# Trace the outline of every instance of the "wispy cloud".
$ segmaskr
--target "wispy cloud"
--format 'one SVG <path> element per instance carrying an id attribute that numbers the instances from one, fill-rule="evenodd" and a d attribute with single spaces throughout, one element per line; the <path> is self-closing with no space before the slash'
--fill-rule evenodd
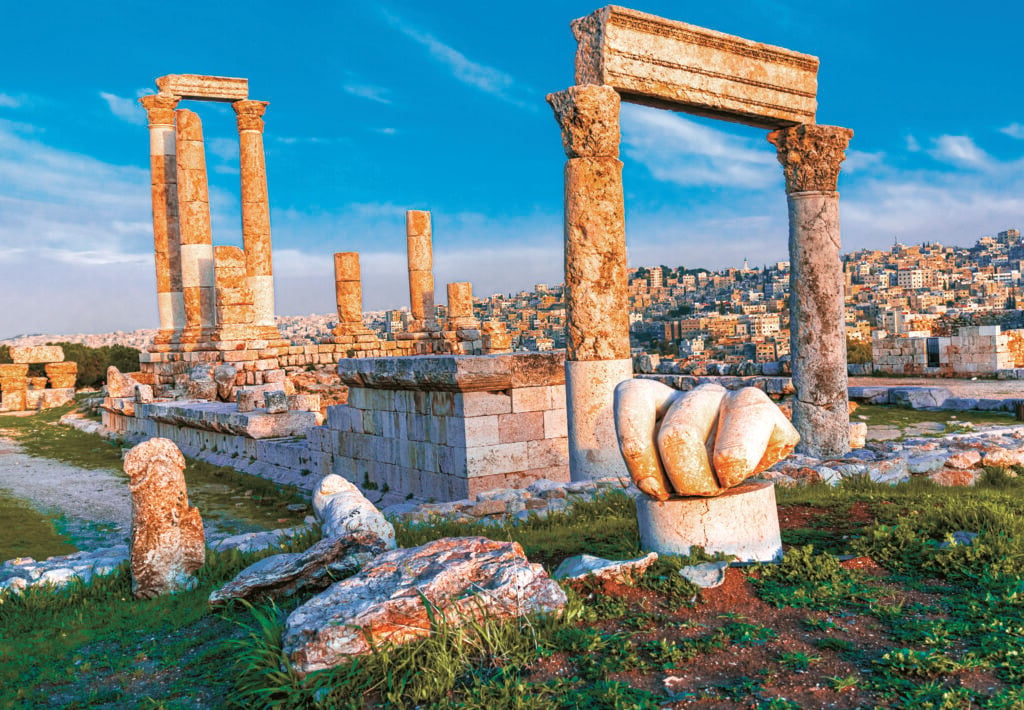
<path id="1" fill-rule="evenodd" d="M 1014 122 L 1000 129 L 1002 133 L 1013 138 L 1020 139 L 1024 139 L 1024 124 Z"/>
<path id="2" fill-rule="evenodd" d="M 20 108 L 23 104 L 23 100 L 8 94 L 0 93 L 0 107 L 5 108 Z"/>
<path id="3" fill-rule="evenodd" d="M 226 138 L 216 138 L 206 141 L 206 146 L 213 155 L 219 159 L 224 161 L 235 160 L 239 157 L 239 144 L 238 140 Z"/>
<path id="4" fill-rule="evenodd" d="M 147 121 L 145 110 L 138 102 L 136 98 L 121 97 L 111 93 L 105 92 L 100 92 L 99 96 L 107 103 L 108 107 L 113 115 L 122 120 L 131 123 L 141 125 L 145 125 Z"/>
<path id="5" fill-rule="evenodd" d="M 933 146 L 928 152 L 934 159 L 960 167 L 976 169 L 985 169 L 991 167 L 994 163 L 992 157 L 974 143 L 973 139 L 968 136 L 956 135 L 943 135 L 933 140 Z"/>
<path id="6" fill-rule="evenodd" d="M 392 100 L 389 96 L 390 90 L 384 87 L 374 85 L 364 81 L 359 77 L 353 73 L 347 72 L 345 81 L 342 85 L 342 90 L 351 95 L 371 101 L 383 104 L 391 104 Z"/>
<path id="7" fill-rule="evenodd" d="M 643 164 L 655 179 L 687 186 L 702 185 L 731 186 L 758 190 L 782 181 L 782 173 L 775 156 L 775 150 L 764 140 L 749 139 L 714 129 L 675 113 L 625 103 L 620 111 L 625 152 L 628 157 Z"/>
<path id="8" fill-rule="evenodd" d="M 864 171 L 882 164 L 886 156 L 885 152 L 873 152 L 854 150 L 847 150 L 845 159 L 841 166 L 842 171 L 847 174 Z"/>
<path id="9" fill-rule="evenodd" d="M 539 110 L 537 103 L 523 100 L 522 95 L 524 91 L 512 75 L 494 67 L 472 60 L 463 53 L 432 34 L 407 22 L 388 10 L 381 9 L 380 13 L 391 26 L 425 48 L 433 59 L 447 68 L 457 80 L 516 106 L 534 111 Z"/>

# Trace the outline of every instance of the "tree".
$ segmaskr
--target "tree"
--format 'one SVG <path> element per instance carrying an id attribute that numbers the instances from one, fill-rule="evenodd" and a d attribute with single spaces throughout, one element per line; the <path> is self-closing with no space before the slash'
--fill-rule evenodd
<path id="1" fill-rule="evenodd" d="M 870 343 L 853 339 L 847 338 L 847 362 L 851 364 L 866 364 L 872 362 L 872 351 Z"/>

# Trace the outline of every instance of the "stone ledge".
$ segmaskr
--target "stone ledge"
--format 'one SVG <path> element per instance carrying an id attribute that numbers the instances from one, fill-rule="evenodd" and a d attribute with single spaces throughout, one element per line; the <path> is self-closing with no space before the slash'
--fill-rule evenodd
<path id="1" fill-rule="evenodd" d="M 317 416 L 315 412 L 291 411 L 273 415 L 263 410 L 241 413 L 234 403 L 219 403 L 199 401 L 178 401 L 173 402 L 156 402 L 136 405 L 135 416 L 151 419 L 156 422 L 260 439 L 302 436 L 311 428 L 317 426 Z"/>
<path id="2" fill-rule="evenodd" d="M 524 353 L 472 356 L 432 355 L 380 358 L 347 359 L 338 362 L 338 372 L 342 383 L 349 386 L 371 389 L 472 392 L 477 391 L 491 391 L 528 386 L 534 387 L 565 384 L 564 353 L 559 351 L 540 353 Z"/>

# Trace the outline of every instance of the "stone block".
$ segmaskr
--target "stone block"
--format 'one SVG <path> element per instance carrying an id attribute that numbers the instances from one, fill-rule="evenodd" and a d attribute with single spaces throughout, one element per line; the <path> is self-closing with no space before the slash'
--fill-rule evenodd
<path id="1" fill-rule="evenodd" d="M 54 374 L 49 376 L 49 386 L 54 389 L 58 389 L 75 388 L 77 376 L 73 374 Z"/>
<path id="2" fill-rule="evenodd" d="M 529 441 L 527 445 L 528 458 L 531 468 L 568 466 L 569 459 L 567 438 L 557 438 L 555 439 L 545 439 Z"/>
<path id="3" fill-rule="evenodd" d="M 41 390 L 46 388 L 47 382 L 47 377 L 27 377 L 27 388 L 30 390 Z"/>
<path id="4" fill-rule="evenodd" d="M 266 410 L 268 414 L 277 414 L 284 413 L 289 411 L 289 405 L 288 396 L 282 391 L 269 391 L 264 393 L 264 398 L 266 406 Z"/>
<path id="5" fill-rule="evenodd" d="M 28 374 L 29 366 L 28 364 L 0 364 L 0 380 L 11 379 L 19 379 L 26 378 Z"/>
<path id="6" fill-rule="evenodd" d="M 465 446 L 470 447 L 506 443 L 500 441 L 499 426 L 499 416 L 490 416 L 474 417 L 465 419 Z"/>
<path id="7" fill-rule="evenodd" d="M 517 388 L 512 390 L 512 412 L 515 413 L 541 411 L 553 408 L 552 407 L 553 396 L 551 387 L 543 386 L 545 387 L 529 387 Z"/>
<path id="8" fill-rule="evenodd" d="M 172 74 L 157 78 L 156 83 L 162 93 L 177 95 L 185 99 L 224 101 L 233 101 L 248 99 L 248 80 L 244 78 L 209 76 L 189 74 Z"/>
<path id="9" fill-rule="evenodd" d="M 42 388 L 37 389 L 30 389 L 24 392 L 24 396 L 25 404 L 23 409 L 30 411 L 37 411 L 42 408 L 43 396 L 46 390 Z"/>
<path id="10" fill-rule="evenodd" d="M 512 412 L 512 396 L 501 392 L 466 392 L 456 396 L 454 414 L 468 418 L 481 416 L 505 414 Z"/>
<path id="11" fill-rule="evenodd" d="M 539 440 L 544 439 L 544 425 L 546 412 L 537 411 L 499 415 L 497 419 L 499 443 L 506 443 Z"/>
<path id="12" fill-rule="evenodd" d="M 561 408 L 547 410 L 543 412 L 543 416 L 544 438 L 558 438 L 567 436 L 567 410 L 563 407 Z"/>
<path id="13" fill-rule="evenodd" d="M 35 364 L 60 362 L 64 361 L 64 353 L 62 347 L 58 346 L 28 346 L 24 347 L 10 347 L 10 356 L 14 364 Z"/>
<path id="14" fill-rule="evenodd" d="M 42 408 L 47 409 L 61 407 L 74 402 L 75 390 L 72 386 L 68 388 L 58 388 L 42 390 Z"/>
<path id="15" fill-rule="evenodd" d="M 466 457 L 467 475 L 470 477 L 520 471 L 531 468 L 526 441 L 517 443 L 500 444 L 485 446 L 471 446 L 466 448 Z"/>
<path id="16" fill-rule="evenodd" d="M 0 394 L 0 409 L 7 411 L 24 411 L 26 408 L 26 389 L 4 389 Z"/>

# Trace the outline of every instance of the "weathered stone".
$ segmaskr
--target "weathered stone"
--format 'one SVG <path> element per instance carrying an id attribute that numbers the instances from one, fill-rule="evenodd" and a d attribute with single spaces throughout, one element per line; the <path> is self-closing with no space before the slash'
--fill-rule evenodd
<path id="1" fill-rule="evenodd" d="M 348 535 L 322 539 L 304 552 L 273 555 L 257 562 L 244 569 L 232 580 L 212 593 L 209 599 L 209 604 L 219 604 L 234 599 L 275 598 L 290 596 L 299 591 L 319 591 L 338 580 L 354 574 L 367 562 L 387 549 L 378 536 L 369 532 L 358 532 Z"/>
<path id="2" fill-rule="evenodd" d="M 802 125 L 771 132 L 768 139 L 777 147 L 778 157 L 786 175 L 789 216 L 791 339 L 793 378 L 796 395 L 793 405 L 793 423 L 801 437 L 799 451 L 822 457 L 842 455 L 850 449 L 849 417 L 847 401 L 846 337 L 842 267 L 840 257 L 838 195 L 835 191 L 840 164 L 853 131 L 831 126 Z"/>
<path id="3" fill-rule="evenodd" d="M 632 359 L 627 358 L 612 360 L 565 361 L 566 378 L 567 424 L 570 476 L 575 481 L 624 476 L 629 473 L 617 445 L 614 410 L 614 393 L 616 385 L 632 378 Z"/>
<path id="4" fill-rule="evenodd" d="M 218 386 L 216 382 L 211 379 L 207 380 L 189 380 L 187 388 L 187 394 L 190 399 L 203 400 L 213 402 L 218 401 Z"/>
<path id="5" fill-rule="evenodd" d="M 334 254 L 334 260 L 338 325 L 335 331 L 335 335 L 343 335 L 363 330 L 361 275 L 358 252 L 343 252 Z"/>
<path id="6" fill-rule="evenodd" d="M 137 445 L 124 458 L 124 471 L 128 475 L 132 501 L 131 565 L 133 595 L 140 598 L 149 598 L 194 588 L 197 582 L 194 574 L 205 562 L 205 541 L 202 521 L 198 510 L 189 506 L 184 475 L 185 460 L 178 448 L 169 439 L 155 438 Z"/>
<path id="7" fill-rule="evenodd" d="M 722 561 L 720 562 L 707 562 L 684 567 L 679 570 L 679 575 L 701 588 L 714 588 L 719 586 L 724 583 L 730 562 Z"/>
<path id="8" fill-rule="evenodd" d="M 107 370 L 106 381 L 107 396 L 116 398 L 127 397 L 134 397 L 135 393 L 135 388 L 139 383 L 130 376 L 122 373 L 114 366 L 109 366 Z"/>
<path id="9" fill-rule="evenodd" d="M 258 394 L 256 391 L 247 389 L 237 389 L 236 394 L 237 404 L 239 412 L 244 413 L 251 412 L 255 410 L 257 406 L 257 398 Z"/>
<path id="10" fill-rule="evenodd" d="M 58 346 L 11 346 L 9 352 L 11 359 L 14 364 L 30 364 L 53 363 L 64 361 L 65 356 L 62 347 Z"/>
<path id="11" fill-rule="evenodd" d="M 234 394 L 237 370 L 232 364 L 223 363 L 214 368 L 212 375 L 217 388 L 217 397 L 220 401 L 229 402 L 234 400 Z"/>
<path id="12" fill-rule="evenodd" d="M 864 422 L 850 422 L 850 448 L 853 449 L 862 448 L 865 446 L 867 437 L 867 424 Z"/>
<path id="13" fill-rule="evenodd" d="M 938 485 L 945 486 L 973 486 L 976 482 L 979 475 L 977 471 L 968 469 L 948 468 L 944 468 L 940 470 L 929 474 L 928 478 Z"/>
<path id="14" fill-rule="evenodd" d="M 636 498 L 638 524 L 642 549 L 655 551 L 661 554 L 687 555 L 692 547 L 699 546 L 709 553 L 720 552 L 736 556 L 740 561 L 776 561 L 782 557 L 781 536 L 773 484 L 765 482 L 747 482 L 713 498 L 684 498 L 657 501 L 642 495 Z"/>
<path id="15" fill-rule="evenodd" d="M 371 652 L 372 645 L 407 642 L 430 635 L 434 621 L 460 625 L 486 617 L 493 620 L 517 617 L 532 613 L 554 613 L 564 608 L 566 597 L 556 582 L 549 579 L 541 566 L 529 563 L 518 543 L 490 541 L 482 537 L 441 539 L 415 548 L 394 550 L 377 557 L 354 576 L 339 582 L 295 610 L 287 619 L 281 645 L 300 675 L 331 667 L 355 655 Z"/>
<path id="16" fill-rule="evenodd" d="M 890 388 L 889 393 L 889 403 L 896 406 L 920 409 L 941 408 L 944 402 L 953 396 L 949 389 L 941 387 L 906 387 L 904 388 Z"/>
<path id="17" fill-rule="evenodd" d="M 410 309 L 413 319 L 418 322 L 434 322 L 434 285 L 432 267 L 432 236 L 431 215 L 429 211 L 409 210 L 406 214 L 406 225 L 410 298 Z"/>
<path id="18" fill-rule="evenodd" d="M 368 532 L 377 535 L 388 549 L 395 548 L 395 533 L 393 525 L 385 519 L 383 515 L 360 491 L 353 483 L 335 474 L 330 474 L 322 479 L 313 496 L 313 507 L 315 515 L 322 525 L 322 533 L 325 538 L 350 535 L 355 533 Z"/>
<path id="19" fill-rule="evenodd" d="M 29 369 L 29 364 L 26 363 L 22 364 L 0 363 L 0 380 L 11 379 L 11 378 L 18 379 L 27 377 Z"/>
<path id="20" fill-rule="evenodd" d="M 546 97 L 562 130 L 563 147 L 567 158 L 618 158 L 620 139 L 620 95 L 612 87 L 591 84 L 570 87 L 564 91 L 550 94 Z"/>
<path id="21" fill-rule="evenodd" d="M 982 460 L 982 456 L 977 450 L 964 450 L 951 455 L 946 461 L 945 465 L 950 468 L 961 469 L 968 469 L 973 468 L 980 464 Z"/>
<path id="22" fill-rule="evenodd" d="M 572 28 L 578 43 L 576 58 L 576 83 L 581 84 L 604 84 L 620 92 L 626 100 L 768 128 L 815 122 L 818 59 L 812 56 L 617 6 L 607 6 L 573 22 Z"/>
<path id="23" fill-rule="evenodd" d="M 279 414 L 289 412 L 288 403 L 288 395 L 283 391 L 265 391 L 264 397 L 267 413 L 274 414 Z"/>
<path id="24" fill-rule="evenodd" d="M 152 385 L 136 384 L 134 396 L 136 403 L 148 403 L 153 401 L 154 395 Z"/>
<path id="25" fill-rule="evenodd" d="M 162 94 L 168 94 L 187 99 L 223 101 L 235 101 L 246 99 L 248 95 L 248 80 L 244 78 L 227 77 L 187 74 L 172 74 L 156 78 L 156 84 Z"/>
<path id="26" fill-rule="evenodd" d="M 553 579 L 581 579 L 592 575 L 598 579 L 613 581 L 624 584 L 635 583 L 658 558 L 657 553 L 652 552 L 639 558 L 619 561 L 614 561 L 586 554 L 569 557 L 562 561 L 552 575 Z"/>
<path id="27" fill-rule="evenodd" d="M 1024 466 L 1024 450 L 1013 450 L 996 448 L 984 454 L 983 461 L 984 466 L 1004 467 L 1019 466 Z"/>

